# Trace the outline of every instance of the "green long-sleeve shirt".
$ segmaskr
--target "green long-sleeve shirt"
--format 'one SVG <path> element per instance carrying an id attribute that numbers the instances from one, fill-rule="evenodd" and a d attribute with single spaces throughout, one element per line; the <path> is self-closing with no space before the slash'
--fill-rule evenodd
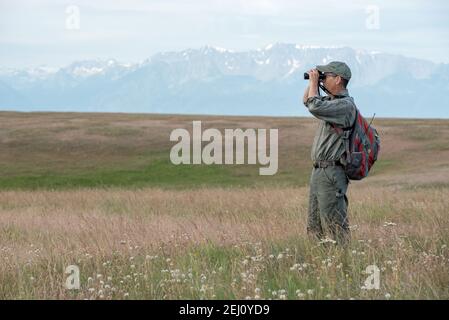
<path id="1" fill-rule="evenodd" d="M 350 97 L 347 90 L 343 90 L 338 94 L 339 98 L 332 98 L 328 96 L 323 97 L 319 96 L 309 97 L 305 103 L 310 113 L 320 120 L 319 126 L 316 132 L 312 148 L 311 156 L 313 161 L 320 160 L 340 160 L 345 151 L 343 140 L 341 135 L 337 133 L 330 123 L 341 128 L 351 127 L 355 120 L 356 108 L 353 98 Z"/>

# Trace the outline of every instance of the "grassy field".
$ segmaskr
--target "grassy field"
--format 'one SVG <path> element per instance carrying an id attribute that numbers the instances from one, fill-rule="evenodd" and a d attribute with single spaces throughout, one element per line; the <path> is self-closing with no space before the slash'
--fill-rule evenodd
<path id="1" fill-rule="evenodd" d="M 0 298 L 9 299 L 297 299 L 449 299 L 449 120 L 378 119 L 374 122 L 381 136 L 381 155 L 368 179 L 351 183 L 349 189 L 349 215 L 353 239 L 347 249 L 308 239 L 305 231 L 310 170 L 310 148 L 317 123 L 313 118 L 237 117 L 123 114 L 30 113 L 0 112 Z M 203 128 L 279 128 L 279 170 L 275 176 L 258 176 L 259 165 L 172 165 L 169 160 L 170 147 L 169 134 L 175 128 L 191 128 L 193 120 L 202 120 Z M 375 264 L 380 270 L 380 289 L 365 290 L 366 268 Z M 80 290 L 67 290 L 65 268 L 76 264 L 80 270 Z"/>

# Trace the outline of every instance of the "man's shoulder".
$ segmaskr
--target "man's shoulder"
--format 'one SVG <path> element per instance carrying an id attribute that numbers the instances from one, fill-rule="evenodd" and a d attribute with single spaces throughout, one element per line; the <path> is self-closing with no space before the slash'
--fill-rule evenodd
<path id="1" fill-rule="evenodd" d="M 355 109 L 356 105 L 354 101 L 354 98 L 348 95 L 349 96 L 339 97 L 332 100 L 337 104 L 344 106 L 353 107 L 354 107 Z"/>
<path id="2" fill-rule="evenodd" d="M 345 118 L 344 123 L 345 121 L 344 127 L 348 127 L 352 125 L 354 123 L 357 111 L 357 107 L 352 96 L 347 95 L 347 96 L 339 98 L 340 99 L 335 99 L 337 104 L 338 104 L 338 108 L 340 111 L 341 116 Z"/>

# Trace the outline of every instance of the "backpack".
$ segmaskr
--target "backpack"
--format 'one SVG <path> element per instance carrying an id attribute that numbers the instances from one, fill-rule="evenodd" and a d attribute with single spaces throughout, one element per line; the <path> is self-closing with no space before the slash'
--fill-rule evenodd
<path id="1" fill-rule="evenodd" d="M 356 114 L 355 121 L 352 127 L 348 129 L 341 129 L 345 147 L 346 159 L 345 171 L 348 178 L 352 180 L 360 180 L 368 176 L 369 171 L 377 159 L 380 148 L 380 139 L 377 130 L 367 122 L 356 107 Z"/>

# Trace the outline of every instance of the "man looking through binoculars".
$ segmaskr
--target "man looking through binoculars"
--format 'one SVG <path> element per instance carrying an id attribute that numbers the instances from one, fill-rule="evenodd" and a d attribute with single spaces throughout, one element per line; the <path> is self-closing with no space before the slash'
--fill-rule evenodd
<path id="1" fill-rule="evenodd" d="M 351 128 L 355 120 L 356 114 L 356 106 L 353 99 L 348 93 L 347 86 L 351 76 L 350 68 L 343 62 L 333 61 L 326 65 L 318 66 L 304 74 L 304 78 L 309 80 L 309 84 L 304 93 L 303 102 L 313 116 L 320 120 L 313 144 L 311 154 L 313 166 L 310 182 L 310 187 L 307 230 L 310 235 L 323 239 L 328 233 L 337 243 L 346 244 L 350 237 L 347 213 L 348 200 L 346 195 L 349 181 L 344 169 L 345 161 L 345 148 L 343 140 L 343 133 Z M 326 96 L 319 96 L 319 88 L 326 92 Z"/>

